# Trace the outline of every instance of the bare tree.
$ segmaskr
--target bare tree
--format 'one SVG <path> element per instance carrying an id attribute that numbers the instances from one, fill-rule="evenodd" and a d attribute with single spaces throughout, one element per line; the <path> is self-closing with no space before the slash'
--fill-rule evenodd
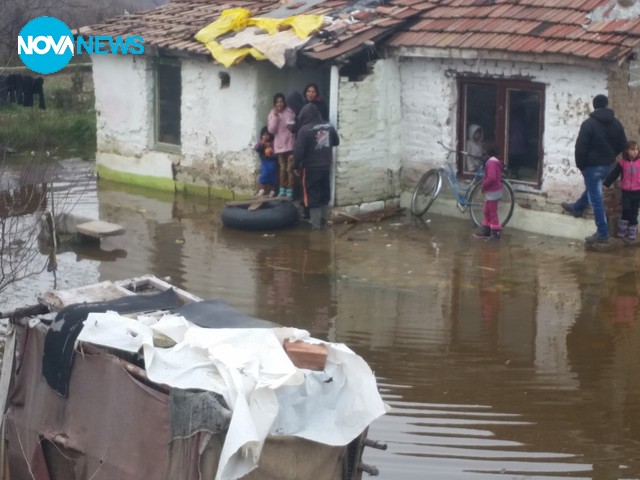
<path id="1" fill-rule="evenodd" d="M 10 168 L 5 158 L 0 169 L 0 292 L 8 285 L 44 269 L 38 266 L 37 258 L 42 256 L 37 247 L 37 230 L 46 202 L 47 189 L 44 181 L 39 184 L 29 185 L 30 168 Z"/>
<path id="2" fill-rule="evenodd" d="M 32 146 L 33 154 L 29 157 L 16 161 L 9 157 L 11 139 L 6 139 L 0 145 L 0 292 L 9 285 L 41 272 L 48 268 L 55 272 L 56 238 L 55 231 L 48 235 L 54 242 L 48 246 L 50 253 L 48 261 L 42 250 L 41 234 L 44 220 L 48 220 L 49 228 L 54 230 L 59 219 L 70 213 L 82 193 L 95 179 L 84 176 L 73 178 L 73 172 L 65 172 L 65 183 L 74 187 L 60 190 L 52 188 L 60 171 L 59 165 L 48 158 L 44 144 Z M 2 67 L 17 63 L 17 38 L 20 31 L 28 21 L 39 16 L 47 15 L 59 18 L 72 28 L 99 22 L 105 18 L 154 7 L 167 2 L 167 0 L 0 0 L 0 75 L 10 72 Z"/>
<path id="3" fill-rule="evenodd" d="M 7 286 L 48 269 L 54 272 L 56 267 L 56 219 L 69 213 L 94 179 L 85 177 L 65 178 L 66 188 L 54 188 L 61 170 L 59 164 L 46 157 L 46 150 L 39 154 L 34 153 L 30 158 L 10 162 L 6 152 L 0 156 L 0 291 L 4 290 Z M 42 253 L 43 237 L 48 253 L 48 257 Z"/>

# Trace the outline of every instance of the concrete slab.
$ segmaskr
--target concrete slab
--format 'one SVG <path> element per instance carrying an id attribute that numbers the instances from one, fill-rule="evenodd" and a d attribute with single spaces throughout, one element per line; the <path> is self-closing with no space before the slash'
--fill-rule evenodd
<path id="1" fill-rule="evenodd" d="M 523 208 L 516 204 L 513 215 L 506 229 L 515 229 L 537 234 L 556 236 L 574 240 L 583 241 L 585 237 L 592 234 L 595 230 L 594 218 L 577 218 L 564 213 L 556 213 Z M 471 218 L 468 212 L 461 214 L 457 208 L 454 199 L 441 193 L 429 210 L 422 218 L 427 220 L 429 213 L 469 219 Z M 401 206 L 410 209 L 411 193 L 403 193 L 401 197 Z"/>
<path id="2" fill-rule="evenodd" d="M 123 226 L 99 220 L 91 221 L 76 225 L 76 229 L 77 233 L 83 235 L 99 239 L 109 236 L 112 236 L 124 234 L 126 230 Z"/>

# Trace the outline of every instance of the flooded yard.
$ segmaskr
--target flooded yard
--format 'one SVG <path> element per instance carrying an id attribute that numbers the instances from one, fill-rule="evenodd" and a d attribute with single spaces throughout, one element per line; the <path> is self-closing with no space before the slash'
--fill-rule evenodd
<path id="1" fill-rule="evenodd" d="M 640 332 L 638 324 L 638 252 L 632 248 L 610 253 L 585 252 L 580 243 L 505 229 L 501 242 L 472 239 L 469 219 L 427 215 L 428 224 L 405 216 L 375 224 L 333 225 L 322 232 L 312 232 L 304 225 L 278 232 L 244 232 L 224 228 L 219 220 L 223 202 L 171 195 L 102 182 L 84 194 L 78 208 L 86 215 L 126 226 L 126 234 L 103 240 L 99 248 L 71 248 L 59 255 L 56 286 L 62 288 L 146 274 L 170 278 L 177 285 L 205 299 L 220 298 L 241 311 L 272 321 L 309 330 L 314 337 L 347 344 L 371 365 L 391 412 L 371 425 L 369 437 L 389 444 L 386 451 L 366 449 L 364 461 L 379 468 L 382 480 L 453 479 L 457 480 L 573 478 L 599 480 L 640 478 Z M 0 311 L 35 302 L 36 294 L 55 285 L 52 273 L 43 273 L 0 294 Z"/>

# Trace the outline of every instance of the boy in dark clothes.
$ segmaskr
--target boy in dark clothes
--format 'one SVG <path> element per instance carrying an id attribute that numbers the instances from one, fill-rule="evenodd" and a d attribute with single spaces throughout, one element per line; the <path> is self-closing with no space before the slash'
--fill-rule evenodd
<path id="1" fill-rule="evenodd" d="M 339 138 L 335 127 L 330 123 L 322 119 L 321 115 L 315 104 L 309 103 L 302 108 L 299 117 L 299 128 L 293 154 L 294 158 L 294 168 L 302 178 L 303 196 L 303 204 L 309 211 L 312 228 L 317 229 L 321 228 L 323 221 L 327 220 L 331 195 L 330 173 L 333 157 L 332 147 L 339 145 Z"/>

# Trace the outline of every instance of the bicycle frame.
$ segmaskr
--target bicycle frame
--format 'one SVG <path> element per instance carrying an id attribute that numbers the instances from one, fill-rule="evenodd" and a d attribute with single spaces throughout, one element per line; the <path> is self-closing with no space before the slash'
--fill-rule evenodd
<path id="1" fill-rule="evenodd" d="M 444 169 L 442 170 L 456 199 L 456 206 L 463 214 L 472 203 L 468 200 L 468 195 L 476 184 L 481 181 L 484 174 L 484 167 L 482 166 L 478 169 L 468 186 L 463 186 L 459 179 L 453 166 L 450 162 L 447 162 Z"/>
<path id="2" fill-rule="evenodd" d="M 484 176 L 484 169 L 483 165 L 475 173 L 468 185 L 466 179 L 462 181 L 458 178 L 454 163 L 447 160 L 443 167 L 429 169 L 419 179 L 413 191 L 411 202 L 411 214 L 421 217 L 431 206 L 440 192 L 443 181 L 442 177 L 445 176 L 455 198 L 457 209 L 462 213 L 470 211 L 472 221 L 478 227 L 482 225 L 486 217 L 485 207 L 487 200 L 482 188 L 482 183 Z M 501 179 L 502 187 L 502 195 L 498 202 L 499 217 L 503 227 L 510 219 L 514 211 L 515 204 L 513 188 L 505 178 Z M 450 149 L 443 144 L 439 142 L 450 153 L 467 154 L 464 152 Z"/>

